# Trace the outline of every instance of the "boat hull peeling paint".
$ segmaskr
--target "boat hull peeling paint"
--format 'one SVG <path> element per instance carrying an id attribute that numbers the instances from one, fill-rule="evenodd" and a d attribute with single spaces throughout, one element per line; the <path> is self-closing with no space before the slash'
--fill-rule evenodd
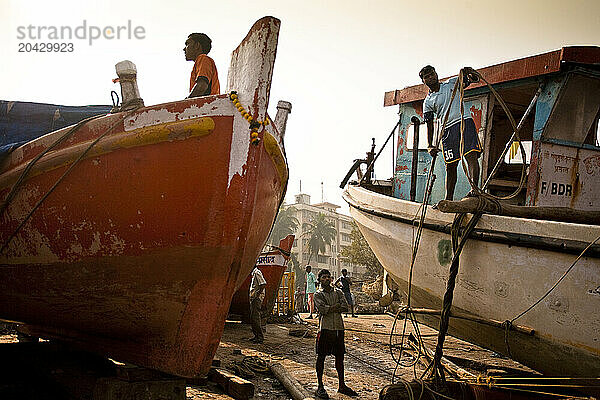
<path id="1" fill-rule="evenodd" d="M 29 172 L 1 218 L 0 244 L 10 241 L 0 256 L 0 318 L 24 324 L 23 330 L 35 336 L 58 338 L 110 357 L 189 378 L 207 373 L 217 347 L 233 293 L 248 275 L 267 238 L 287 183 L 287 165 L 277 130 L 269 126 L 259 131 L 260 144 L 251 144 L 249 125 L 226 95 L 216 95 L 163 104 L 101 117 L 86 123 L 68 139 L 42 157 Z M 42 137 L 16 149 L 0 168 L 0 198 L 3 202 L 28 163 L 70 128 L 65 128 Z M 270 28 L 268 36 L 254 29 L 245 40 L 251 40 L 259 57 L 272 64 L 275 56 L 263 58 L 263 53 L 276 51 L 279 20 L 268 16 L 256 23 Z M 265 115 L 269 98 L 245 106 Z M 21 228 L 17 228 L 45 194 L 50 193 Z M 74 162 L 73 170 L 52 190 L 52 186 Z M 259 83 L 247 73 L 257 86 L 270 86 L 270 80 Z M 87 147 L 90 151 L 79 161 L 75 161 Z M 267 150 L 263 137 L 272 137 Z"/>
<path id="2" fill-rule="evenodd" d="M 578 255 L 559 250 L 561 240 L 582 249 L 600 235 L 600 226 L 534 220 L 492 215 L 482 215 L 475 232 L 479 237 L 468 240 L 461 255 L 453 304 L 453 310 L 500 322 L 511 320 L 543 296 L 570 266 Z M 571 376 L 594 377 L 600 375 L 600 317 L 597 311 L 600 307 L 600 260 L 595 249 L 595 256 L 583 257 L 547 298 L 513 323 L 534 329 L 533 336 L 512 329 L 506 336 L 504 329 L 455 318 L 450 319 L 449 334 L 508 356 L 545 374 L 557 376 Z M 381 263 L 399 285 L 406 301 L 412 246 L 418 224 L 418 211 L 420 204 L 381 195 L 365 189 L 350 185 L 343 196 L 350 206 L 350 213 Z M 418 308 L 441 309 L 452 254 L 449 231 L 454 215 L 428 208 L 412 278 L 411 306 Z M 439 327 L 439 315 L 416 315 L 420 321 L 434 328 Z M 521 239 L 525 242 L 534 236 L 539 243 L 557 244 L 552 251 L 549 245 L 536 247 L 530 239 L 527 246 L 517 244 Z"/>
<path id="3" fill-rule="evenodd" d="M 289 235 L 280 241 L 279 247 L 275 247 L 268 251 L 262 252 L 256 261 L 256 265 L 262 273 L 266 281 L 265 293 L 265 297 L 262 304 L 262 315 L 266 317 L 272 313 L 277 297 L 283 276 L 286 269 L 289 258 L 290 251 L 294 241 L 294 235 Z M 243 322 L 250 322 L 250 310 L 249 291 L 251 283 L 252 275 L 250 274 L 235 293 L 231 302 L 229 313 L 241 316 Z"/>

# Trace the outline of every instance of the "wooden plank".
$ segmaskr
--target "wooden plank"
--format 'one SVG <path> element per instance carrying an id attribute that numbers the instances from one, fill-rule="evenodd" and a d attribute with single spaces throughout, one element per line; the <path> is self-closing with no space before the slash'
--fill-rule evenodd
<path id="1" fill-rule="evenodd" d="M 580 47 L 578 48 L 566 48 L 502 63 L 479 69 L 478 71 L 490 84 L 494 84 L 543 75 L 559 71 L 563 60 L 563 54 L 570 62 L 584 62 L 593 61 L 598 62 L 600 49 L 596 47 Z M 426 96 L 429 90 L 425 84 L 411 86 L 400 90 L 389 91 L 384 94 L 384 106 L 390 106 L 418 101 L 422 101 Z M 470 85 L 469 90 L 484 86 L 485 82 L 481 81 Z M 439 79 L 442 81 L 451 77 L 449 77 Z M 582 57 L 580 61 L 578 57 Z"/>
<path id="2" fill-rule="evenodd" d="M 254 384 L 240 377 L 234 376 L 228 381 L 227 392 L 229 395 L 235 399 L 248 399 L 254 396 Z"/>
<path id="3" fill-rule="evenodd" d="M 218 384 L 225 392 L 227 394 L 235 399 L 242 400 L 246 400 L 254 395 L 254 384 L 251 382 L 237 376 L 236 375 L 225 370 L 213 367 L 209 370 L 208 379 Z"/>
<path id="4" fill-rule="evenodd" d="M 173 376 L 168 375 L 156 370 L 141 367 L 131 364 L 124 363 L 126 364 L 118 364 L 116 367 L 116 374 L 119 379 L 129 382 L 157 380 L 173 379 Z"/>

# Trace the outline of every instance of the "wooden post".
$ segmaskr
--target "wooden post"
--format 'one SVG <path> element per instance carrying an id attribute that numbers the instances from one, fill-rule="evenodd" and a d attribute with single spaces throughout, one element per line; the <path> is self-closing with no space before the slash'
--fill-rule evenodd
<path id="1" fill-rule="evenodd" d="M 253 383 L 237 376 L 227 371 L 213 367 L 209 370 L 208 379 L 218 384 L 225 392 L 227 394 L 237 400 L 246 400 L 254 396 L 254 387 Z"/>
<path id="2" fill-rule="evenodd" d="M 286 389 L 293 399 L 294 400 L 313 400 L 313 399 L 297 380 L 289 374 L 283 365 L 279 363 L 274 363 L 269 366 L 273 374 Z"/>
<path id="3" fill-rule="evenodd" d="M 288 116 L 291 112 L 292 108 L 292 104 L 286 101 L 280 100 L 277 105 L 277 111 L 275 119 L 274 124 L 278 131 L 282 139 L 284 138 L 285 134 Z"/>

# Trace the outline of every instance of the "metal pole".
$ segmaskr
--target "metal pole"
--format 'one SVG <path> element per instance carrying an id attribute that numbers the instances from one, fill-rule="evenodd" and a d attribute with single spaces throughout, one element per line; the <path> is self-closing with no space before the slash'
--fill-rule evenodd
<path id="1" fill-rule="evenodd" d="M 374 164 L 377 159 L 385 147 L 392 136 L 393 135 L 400 124 L 401 120 L 400 119 L 388 136 L 384 144 L 376 155 L 371 163 L 369 163 L 365 173 L 365 175 L 359 182 L 359 186 L 363 181 L 367 175 L 373 171 Z"/>
<path id="2" fill-rule="evenodd" d="M 413 144 L 412 155 L 411 183 L 410 190 L 410 201 L 415 201 L 416 195 L 417 176 L 418 162 L 418 155 L 419 137 L 419 133 L 420 121 L 418 117 L 414 116 L 410 119 L 414 126 Z"/>

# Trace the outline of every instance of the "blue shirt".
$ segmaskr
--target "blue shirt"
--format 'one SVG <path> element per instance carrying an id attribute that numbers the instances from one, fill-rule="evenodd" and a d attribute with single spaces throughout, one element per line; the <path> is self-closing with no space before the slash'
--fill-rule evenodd
<path id="1" fill-rule="evenodd" d="M 455 83 L 458 78 L 454 77 L 445 82 L 440 82 L 440 89 L 436 92 L 429 92 L 424 101 L 423 106 L 423 112 L 433 112 L 436 119 L 439 119 L 440 127 L 442 123 L 449 105 Z M 460 94 L 458 88 L 451 105 L 450 110 L 445 128 L 446 129 L 461 121 L 460 112 Z M 464 109 L 463 118 L 471 118 L 470 110 L 465 107 Z"/>
<path id="2" fill-rule="evenodd" d="M 316 279 L 315 275 L 311 272 L 306 273 L 306 281 L 307 285 L 306 292 L 309 293 L 315 293 L 316 291 Z"/>

